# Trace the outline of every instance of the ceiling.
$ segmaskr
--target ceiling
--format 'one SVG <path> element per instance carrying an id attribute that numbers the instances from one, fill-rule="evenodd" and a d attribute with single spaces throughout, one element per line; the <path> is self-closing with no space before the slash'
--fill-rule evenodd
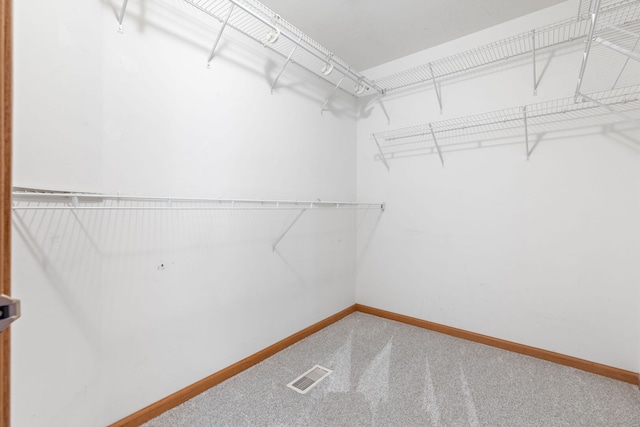
<path id="1" fill-rule="evenodd" d="M 560 0 L 283 0 L 260 0 L 265 5 L 310 36 L 359 71 L 441 44 L 501 23 L 565 1 Z"/>

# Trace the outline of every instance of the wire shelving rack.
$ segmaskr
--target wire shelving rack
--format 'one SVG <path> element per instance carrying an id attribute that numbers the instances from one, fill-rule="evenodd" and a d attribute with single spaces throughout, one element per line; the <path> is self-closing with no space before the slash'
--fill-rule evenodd
<path id="1" fill-rule="evenodd" d="M 276 250 L 277 246 L 303 215 L 306 211 L 319 210 L 385 210 L 385 203 L 323 201 L 275 200 L 221 199 L 172 197 L 127 196 L 107 194 L 62 192 L 14 187 L 12 194 L 12 210 L 17 211 L 157 211 L 232 211 L 236 210 L 263 211 L 268 210 L 297 211 L 295 217 L 279 235 L 272 245 L 272 251 Z"/>
<path id="2" fill-rule="evenodd" d="M 377 79 L 376 83 L 387 92 L 423 83 L 435 83 L 440 79 L 519 56 L 527 54 L 534 54 L 538 50 L 581 39 L 587 36 L 589 28 L 589 21 L 584 19 L 579 20 L 569 19 L 503 39 L 446 57 Z"/>
<path id="3" fill-rule="evenodd" d="M 538 79 L 536 68 L 536 53 L 541 50 L 577 41 L 589 40 L 594 30 L 591 9 L 598 7 L 600 16 L 596 28 L 604 28 L 623 25 L 640 18 L 640 0 L 625 0 L 621 1 L 605 0 L 598 6 L 595 0 L 582 0 L 579 5 L 578 17 L 561 21 L 550 25 L 525 32 L 449 56 L 396 73 L 379 78 L 375 81 L 385 93 L 400 89 L 422 84 L 433 84 L 441 110 L 443 106 L 438 82 L 442 79 L 520 56 L 532 55 L 533 78 L 532 76 L 534 95 L 537 91 Z"/>
<path id="4" fill-rule="evenodd" d="M 362 209 L 384 209 L 384 203 L 328 201 L 317 200 L 313 201 L 284 200 L 202 198 L 168 197 L 136 196 L 90 193 L 79 193 L 20 188 L 14 188 L 12 194 L 12 209 L 17 210 L 66 210 L 70 209 L 81 210 L 289 210 L 312 209 L 318 210 L 337 209 L 345 210 Z"/>
<path id="5" fill-rule="evenodd" d="M 437 153 L 443 166 L 444 162 L 443 153 L 456 150 L 478 148 L 505 143 L 524 143 L 526 158 L 531 155 L 534 145 L 530 139 L 531 133 L 578 129 L 584 127 L 611 124 L 612 115 L 620 116 L 623 122 L 631 121 L 640 126 L 640 84 L 591 94 L 579 102 L 575 102 L 573 97 L 532 104 L 446 120 L 428 123 L 382 132 L 374 133 L 370 136 L 377 146 L 379 153 L 377 157 L 389 170 L 388 160 L 418 153 Z"/>
<path id="6" fill-rule="evenodd" d="M 640 84 L 640 0 L 626 0 L 615 3 L 605 0 L 591 0 L 591 19 L 594 24 L 584 51 L 582 65 L 578 79 L 576 90 L 576 100 L 584 98 L 586 93 Z"/>
<path id="7" fill-rule="evenodd" d="M 354 96 L 369 95 L 373 92 L 379 94 L 383 92 L 382 88 L 354 69 L 333 53 L 261 3 L 255 0 L 180 0 L 221 23 L 212 46 L 207 63 L 213 60 L 226 27 L 232 28 L 281 56 L 285 59 L 277 76 L 272 83 L 271 90 L 275 89 L 280 78 L 289 64 L 293 63 L 303 68 L 315 76 L 330 83 L 334 88 L 322 107 L 324 109 L 335 92 L 340 89 Z M 118 19 L 119 30 L 122 31 L 128 0 L 123 0 Z"/>

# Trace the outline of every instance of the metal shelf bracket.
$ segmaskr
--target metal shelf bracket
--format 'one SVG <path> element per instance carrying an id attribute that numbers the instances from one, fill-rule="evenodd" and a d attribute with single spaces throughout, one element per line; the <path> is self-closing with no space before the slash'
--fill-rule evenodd
<path id="1" fill-rule="evenodd" d="M 228 13 L 219 31 L 214 43 L 207 61 L 207 68 L 210 68 L 210 64 L 213 59 L 215 55 L 215 52 L 221 38 L 222 34 L 223 33 L 232 14 L 235 5 L 232 2 Z"/>
<path id="2" fill-rule="evenodd" d="M 383 94 L 381 93 L 376 97 L 376 101 L 380 104 L 381 108 L 387 119 L 387 123 L 390 124 L 391 124 L 390 116 L 389 115 L 386 109 L 382 99 Z"/>
<path id="3" fill-rule="evenodd" d="M 119 14 L 117 18 L 118 22 L 118 31 L 119 33 L 123 33 L 123 21 L 127 6 L 128 2 L 128 0 L 123 0 L 123 3 Z"/>
<path id="4" fill-rule="evenodd" d="M 274 89 L 277 84 L 277 83 L 284 72 L 286 67 L 291 61 L 293 55 L 299 46 L 300 41 L 301 43 L 302 37 L 300 37 L 299 41 L 298 39 L 298 44 L 295 45 L 292 50 L 282 67 L 280 72 L 277 76 L 271 87 L 271 93 L 273 93 Z"/>
<path id="5" fill-rule="evenodd" d="M 320 110 L 321 114 L 325 111 L 326 107 L 333 96 L 344 80 L 347 74 L 343 74 L 342 78 L 341 78 L 332 91 L 324 102 Z"/>
<path id="6" fill-rule="evenodd" d="M 526 157 L 528 161 L 531 153 L 529 147 L 528 125 L 527 120 L 527 107 L 526 105 L 522 107 L 523 113 L 524 129 L 525 137 L 525 141 Z"/>
<path id="7" fill-rule="evenodd" d="M 431 123 L 429 123 L 429 128 L 435 145 L 442 165 L 444 168 L 444 161 L 440 146 L 439 145 L 438 143 L 434 132 Z"/>
<path id="8" fill-rule="evenodd" d="M 387 169 L 389 172 L 390 170 L 390 169 L 385 157 L 385 156 L 379 143 L 375 135 L 372 135 L 373 138 L 379 151 L 380 158 L 383 163 Z"/>
<path id="9" fill-rule="evenodd" d="M 433 70 L 432 65 L 430 62 L 428 65 L 432 79 L 432 80 L 436 94 L 441 114 L 442 114 L 442 109 L 443 109 L 442 105 L 442 101 L 440 89 L 434 73 Z"/>

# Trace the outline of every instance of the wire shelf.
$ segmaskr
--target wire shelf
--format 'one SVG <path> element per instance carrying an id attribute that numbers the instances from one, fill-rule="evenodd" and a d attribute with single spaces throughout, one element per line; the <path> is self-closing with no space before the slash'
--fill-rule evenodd
<path id="1" fill-rule="evenodd" d="M 427 82 L 457 74 L 526 54 L 533 53 L 535 49 L 542 49 L 582 39 L 587 36 L 589 28 L 589 20 L 569 19 L 494 42 L 403 71 L 377 79 L 376 83 L 387 92 Z"/>
<path id="2" fill-rule="evenodd" d="M 596 0 L 578 0 L 578 8 L 577 19 L 585 19 L 589 18 L 591 14 L 595 13 L 596 4 L 597 4 Z M 600 3 L 599 8 L 602 12 L 608 10 L 612 8 L 625 7 L 628 3 L 632 3 L 636 0 L 601 0 Z"/>
<path id="3" fill-rule="evenodd" d="M 628 0 L 611 5 L 601 3 L 599 9 L 595 15 L 596 25 L 591 40 L 587 45 L 583 57 L 583 68 L 579 77 L 576 94 L 593 92 L 640 84 L 640 0 Z"/>
<path id="4" fill-rule="evenodd" d="M 244 34 L 248 37 L 280 55 L 289 62 L 296 64 L 318 77 L 355 96 L 367 94 L 370 89 L 382 94 L 382 89 L 363 75 L 354 70 L 344 61 L 287 21 L 261 3 L 255 0 L 183 0 L 188 4 L 223 23 L 222 31 L 226 25 Z M 342 84 L 343 77 L 351 81 L 351 85 Z"/>
<path id="5" fill-rule="evenodd" d="M 388 168 L 387 160 L 420 152 L 438 153 L 443 163 L 442 152 L 510 143 L 528 143 L 528 133 L 559 131 L 612 124 L 612 118 L 620 114 L 623 118 L 618 121 L 630 120 L 640 124 L 640 86 L 636 85 L 592 94 L 578 102 L 571 97 L 451 119 L 370 134 L 379 149 L 379 159 L 383 161 Z M 531 149 L 527 146 L 526 155 L 530 155 Z"/>
<path id="6" fill-rule="evenodd" d="M 386 92 L 424 83 L 428 83 L 440 79 L 527 54 L 534 54 L 535 50 L 548 48 L 583 39 L 588 36 L 591 25 L 588 10 L 594 0 L 583 0 L 579 8 L 587 10 L 576 18 L 565 20 L 484 45 L 475 48 L 377 79 L 376 83 Z M 611 1 L 605 0 L 600 8 L 600 17 L 598 22 L 600 26 L 613 26 L 622 25 L 640 18 L 639 0 Z"/>
<path id="7" fill-rule="evenodd" d="M 306 210 L 317 210 L 338 209 L 342 210 L 365 209 L 384 209 L 384 203 L 326 201 L 270 200 L 229 199 L 131 196 L 88 193 L 76 193 L 20 188 L 14 188 L 12 194 L 12 209 L 17 210 L 164 210 Z"/>

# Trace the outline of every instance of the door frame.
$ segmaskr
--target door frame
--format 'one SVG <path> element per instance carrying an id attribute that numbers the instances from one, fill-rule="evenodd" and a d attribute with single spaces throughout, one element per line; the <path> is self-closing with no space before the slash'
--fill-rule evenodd
<path id="1" fill-rule="evenodd" d="M 0 62 L 0 101 L 1 105 L 0 124 L 0 263 L 0 294 L 11 295 L 11 203 L 12 181 L 12 0 L 0 0 Z M 0 427 L 10 427 L 10 328 L 0 333 Z"/>

